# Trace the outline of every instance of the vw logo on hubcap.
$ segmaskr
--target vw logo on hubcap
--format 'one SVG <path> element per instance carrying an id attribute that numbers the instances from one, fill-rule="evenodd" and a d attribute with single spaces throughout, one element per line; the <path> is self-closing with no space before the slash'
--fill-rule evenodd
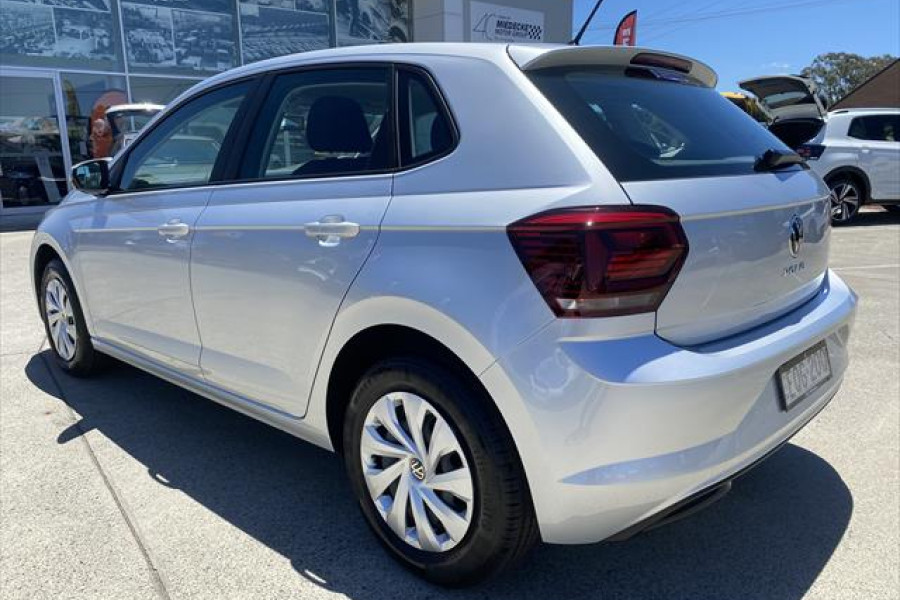
<path id="1" fill-rule="evenodd" d="M 421 461 L 413 457 L 410 461 L 410 470 L 415 478 L 419 481 L 423 481 L 425 479 L 426 471 L 424 466 Z"/>
<path id="2" fill-rule="evenodd" d="M 804 224 L 802 218 L 795 215 L 790 222 L 790 227 L 789 248 L 792 256 L 796 257 L 799 253 L 804 240 Z"/>

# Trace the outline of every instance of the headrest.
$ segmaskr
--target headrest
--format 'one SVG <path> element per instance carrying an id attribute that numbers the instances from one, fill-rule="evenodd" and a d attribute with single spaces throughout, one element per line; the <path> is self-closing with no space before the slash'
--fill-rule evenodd
<path id="1" fill-rule="evenodd" d="M 314 102 L 307 117 L 306 134 L 309 146 L 315 151 L 341 153 L 367 153 L 371 151 L 372 141 L 367 122 L 361 106 L 354 100 L 341 96 L 324 96 Z"/>
<path id="2" fill-rule="evenodd" d="M 442 152 L 452 145 L 452 134 L 445 120 L 439 115 L 437 115 L 431 127 L 431 146 L 432 152 Z"/>

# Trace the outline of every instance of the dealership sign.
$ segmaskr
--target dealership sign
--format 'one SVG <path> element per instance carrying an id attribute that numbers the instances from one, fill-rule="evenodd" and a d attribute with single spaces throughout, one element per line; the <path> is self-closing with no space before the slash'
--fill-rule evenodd
<path id="1" fill-rule="evenodd" d="M 544 12 L 512 8 L 494 4 L 472 1 L 470 5 L 471 41 L 476 42 L 481 41 L 513 43 L 518 42 L 542 42 L 544 38 Z"/>

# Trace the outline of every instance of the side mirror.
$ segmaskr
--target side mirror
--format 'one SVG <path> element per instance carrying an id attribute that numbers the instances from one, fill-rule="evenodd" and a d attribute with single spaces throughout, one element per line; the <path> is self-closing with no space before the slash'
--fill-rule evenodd
<path id="1" fill-rule="evenodd" d="M 94 195 L 103 195 L 107 193 L 110 187 L 109 176 L 109 159 L 106 158 L 92 160 L 86 161 L 74 166 L 72 170 L 72 181 L 73 185 L 77 190 Z"/>

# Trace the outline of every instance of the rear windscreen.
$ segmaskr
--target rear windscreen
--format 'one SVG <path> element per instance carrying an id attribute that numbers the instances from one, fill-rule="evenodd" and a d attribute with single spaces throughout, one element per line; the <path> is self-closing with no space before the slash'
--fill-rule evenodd
<path id="1" fill-rule="evenodd" d="M 631 181 L 747 174 L 754 173 L 755 160 L 770 148 L 789 154 L 789 149 L 762 126 L 715 91 L 679 74 L 654 69 L 579 67 L 535 71 L 528 74 L 531 80 L 557 108 L 619 181 Z"/>

